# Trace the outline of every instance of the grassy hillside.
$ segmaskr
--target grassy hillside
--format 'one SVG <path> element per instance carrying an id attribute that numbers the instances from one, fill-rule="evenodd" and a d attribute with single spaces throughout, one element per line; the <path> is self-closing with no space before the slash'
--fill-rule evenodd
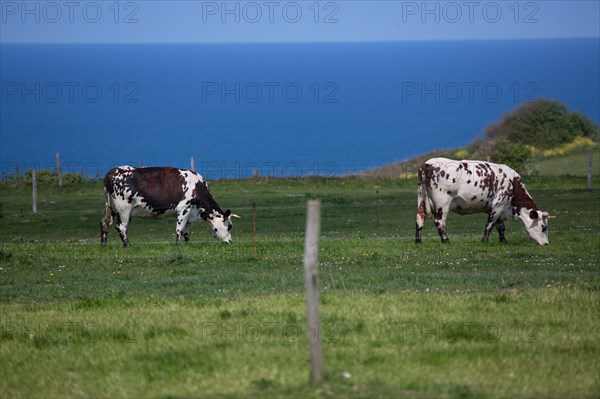
<path id="1" fill-rule="evenodd" d="M 587 176 L 589 150 L 580 150 L 569 154 L 560 156 L 560 155 L 549 157 L 533 157 L 526 162 L 525 171 L 521 173 L 528 176 L 532 171 L 534 175 L 547 176 Z M 446 157 L 453 159 L 463 159 L 463 157 L 456 157 L 463 151 L 459 149 L 452 150 L 440 150 L 412 158 L 404 162 L 394 163 L 362 172 L 360 176 L 371 178 L 385 178 L 402 179 L 406 180 L 414 177 L 419 165 L 430 158 L 439 156 Z M 593 175 L 597 177 L 600 173 L 600 147 L 597 145 L 593 151 Z"/>
<path id="2" fill-rule="evenodd" d="M 99 222 L 104 202 L 100 182 L 73 183 L 60 189 L 41 183 L 39 213 L 32 216 L 30 188 L 0 188 L 0 315 L 0 397 L 382 397 L 445 397 L 449 398 L 540 397 L 599 397 L 600 340 L 598 308 L 600 304 L 598 179 L 594 191 L 584 190 L 585 178 L 531 178 L 526 183 L 540 207 L 557 217 L 550 222 L 550 246 L 540 247 L 530 241 L 517 221 L 507 223 L 507 245 L 499 245 L 496 234 L 486 245 L 480 242 L 486 215 L 450 216 L 448 224 L 451 245 L 441 245 L 432 221 L 426 223 L 423 245 L 414 245 L 415 180 L 358 178 L 215 182 L 210 186 L 219 203 L 244 217 L 234 223 L 232 247 L 219 246 L 202 223 L 193 227 L 190 244 L 174 246 L 175 219 L 133 220 L 130 232 L 131 248 L 123 248 L 113 229 L 107 247 L 99 246 Z M 305 202 L 314 197 L 323 201 L 320 253 L 321 328 L 306 327 L 302 267 Z M 320 384 L 309 384 L 307 335 L 318 333 L 324 345 L 327 380 Z M 253 243 L 253 201 L 256 205 L 257 255 Z"/>

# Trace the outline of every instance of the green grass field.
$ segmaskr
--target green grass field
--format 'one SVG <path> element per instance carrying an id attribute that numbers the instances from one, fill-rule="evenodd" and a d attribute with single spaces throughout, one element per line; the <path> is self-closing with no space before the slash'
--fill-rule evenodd
<path id="1" fill-rule="evenodd" d="M 383 398 L 410 397 L 486 398 L 507 397 L 600 397 L 600 224 L 598 179 L 592 192 L 585 189 L 585 177 L 546 177 L 525 181 L 539 206 L 556 217 L 550 223 L 550 245 L 542 248 L 532 243 L 518 222 L 507 222 L 507 245 L 500 245 L 495 234 L 486 245 L 480 242 L 486 215 L 450 216 L 448 224 L 451 245 L 441 245 L 432 221 L 427 222 L 422 246 L 414 245 L 415 181 L 350 178 L 212 182 L 211 187 L 218 202 L 244 218 L 235 221 L 232 246 L 219 246 L 203 223 L 193 226 L 190 244 L 174 246 L 175 219 L 133 220 L 130 229 L 131 248 L 123 248 L 113 228 L 106 248 L 99 245 L 99 222 L 103 212 L 103 194 L 100 182 L 77 183 L 60 188 L 42 183 L 38 215 L 32 215 L 30 188 L 0 188 L 0 397 L 379 397 Z M 306 327 L 302 264 L 306 200 L 315 198 L 322 200 L 322 231 L 320 249 L 321 326 Z M 327 380 L 322 384 L 309 383 L 308 333 L 318 335 L 324 346 Z M 253 243 L 253 201 L 256 205 L 257 255 Z"/>
<path id="2" fill-rule="evenodd" d="M 547 158 L 540 158 L 531 160 L 529 164 L 543 176 L 562 176 L 566 175 L 575 176 L 587 176 L 588 170 L 588 165 L 589 149 L 572 153 L 564 156 Z M 600 148 L 597 146 L 593 152 L 592 161 L 592 172 L 595 177 L 600 173 Z"/>

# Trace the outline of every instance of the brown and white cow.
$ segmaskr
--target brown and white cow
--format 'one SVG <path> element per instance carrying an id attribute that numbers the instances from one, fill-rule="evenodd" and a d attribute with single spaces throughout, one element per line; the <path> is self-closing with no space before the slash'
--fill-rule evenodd
<path id="1" fill-rule="evenodd" d="M 129 166 L 120 166 L 110 170 L 104 178 L 104 184 L 106 204 L 105 214 L 101 222 L 101 243 L 106 245 L 109 228 L 115 216 L 117 221 L 116 228 L 125 246 L 129 246 L 127 228 L 131 217 L 136 216 L 151 218 L 162 216 L 177 216 L 176 237 L 176 244 L 179 244 L 182 236 L 188 242 L 190 224 L 201 219 L 208 222 L 211 226 L 211 231 L 214 237 L 227 244 L 232 242 L 230 231 L 232 227 L 231 218 L 238 216 L 232 214 L 230 210 L 222 211 L 210 192 L 207 183 L 202 176 L 192 171 L 167 167 L 154 167 L 136 168 Z"/>
<path id="2" fill-rule="evenodd" d="M 539 209 L 523 184 L 518 173 L 506 165 L 477 161 L 463 160 L 459 161 L 443 158 L 432 158 L 420 166 L 418 177 L 418 207 L 416 217 L 416 243 L 421 243 L 423 226 L 427 216 L 432 216 L 443 244 L 449 242 L 446 232 L 446 219 L 450 210 L 462 215 L 482 212 L 489 213 L 482 241 L 488 241 L 490 232 L 496 226 L 501 242 L 506 244 L 504 220 L 518 218 L 531 239 L 542 246 L 548 244 L 548 214 Z"/>

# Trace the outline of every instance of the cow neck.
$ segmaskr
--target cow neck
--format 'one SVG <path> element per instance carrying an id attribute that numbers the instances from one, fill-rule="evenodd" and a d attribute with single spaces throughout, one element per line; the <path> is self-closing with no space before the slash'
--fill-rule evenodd
<path id="1" fill-rule="evenodd" d="M 516 214 L 520 213 L 521 209 L 534 210 L 538 210 L 537 206 L 529 194 L 524 186 L 521 182 L 520 178 L 518 176 L 513 179 L 513 195 L 511 203 L 512 206 L 515 210 Z"/>
<path id="2" fill-rule="evenodd" d="M 201 180 L 201 181 L 196 182 L 195 186 L 192 192 L 192 204 L 198 208 L 202 208 L 206 212 L 210 214 L 216 211 L 223 215 L 223 212 L 217 203 L 211 193 L 205 181 Z"/>

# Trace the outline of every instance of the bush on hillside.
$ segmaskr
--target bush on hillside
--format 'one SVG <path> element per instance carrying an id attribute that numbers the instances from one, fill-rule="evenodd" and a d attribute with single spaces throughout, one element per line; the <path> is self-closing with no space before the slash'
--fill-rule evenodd
<path id="1" fill-rule="evenodd" d="M 530 155 L 530 150 L 526 145 L 519 143 L 511 143 L 504 141 L 502 141 L 495 146 L 490 158 L 492 162 L 505 164 L 518 171 L 524 171 L 526 162 Z"/>
<path id="2" fill-rule="evenodd" d="M 487 126 L 485 130 L 486 137 L 493 143 L 498 143 L 504 141 L 534 146 L 540 149 L 550 149 L 572 141 L 579 136 L 589 137 L 597 140 L 599 132 L 598 127 L 588 118 L 578 112 L 570 112 L 566 106 L 555 100 L 540 99 L 529 103 L 522 104 L 512 111 L 504 115 L 498 123 Z"/>
<path id="3" fill-rule="evenodd" d="M 576 111 L 572 112 L 563 104 L 555 100 L 539 99 L 534 101 L 520 105 L 512 111 L 503 115 L 499 122 L 486 127 L 484 137 L 474 142 L 469 148 L 474 157 L 484 159 L 488 156 L 495 162 L 504 163 L 522 172 L 527 160 L 533 153 L 532 148 L 542 153 L 553 149 L 567 146 L 571 143 L 576 142 L 578 138 L 584 137 L 597 142 L 600 137 L 600 129 L 589 118 Z"/>

